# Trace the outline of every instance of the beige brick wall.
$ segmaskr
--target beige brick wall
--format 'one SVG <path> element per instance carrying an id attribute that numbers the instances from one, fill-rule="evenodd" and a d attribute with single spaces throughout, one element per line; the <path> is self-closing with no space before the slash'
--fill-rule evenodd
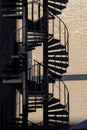
<path id="1" fill-rule="evenodd" d="M 87 74 L 86 76 L 87 72 L 87 0 L 69 0 L 68 4 L 66 9 L 62 11 L 62 15 L 60 16 L 66 24 L 69 30 L 69 65 L 66 75 L 74 75 L 74 79 L 71 78 L 71 80 L 70 79 L 66 79 L 71 81 L 66 81 L 65 82 L 68 87 L 70 95 L 70 123 L 72 124 L 77 123 L 83 120 L 87 119 Z M 78 77 L 81 75 L 82 75 L 80 78 Z M 76 74 L 76 78 L 75 76 Z"/>
<path id="2" fill-rule="evenodd" d="M 85 0 L 69 0 L 68 5 L 67 3 L 66 9 L 62 11 L 62 15 L 60 16 L 63 20 L 67 26 L 69 30 L 69 34 L 70 38 L 69 42 L 70 54 L 69 52 L 70 58 L 70 65 L 68 69 L 68 73 L 71 74 L 82 74 L 80 73 L 84 74 L 87 73 L 87 46 L 86 42 L 87 44 L 87 1 Z"/>

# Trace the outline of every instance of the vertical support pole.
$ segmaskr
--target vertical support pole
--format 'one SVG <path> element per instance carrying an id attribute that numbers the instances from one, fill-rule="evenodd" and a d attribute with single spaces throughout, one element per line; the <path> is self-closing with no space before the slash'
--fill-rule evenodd
<path id="1" fill-rule="evenodd" d="M 43 75 L 45 84 L 46 85 L 42 87 L 45 87 L 45 91 L 46 95 L 44 99 L 44 103 L 43 114 L 43 124 L 46 129 L 48 125 L 48 0 L 43 0 L 43 12 L 44 22 L 45 36 L 43 44 L 43 61 L 44 65 L 43 70 Z"/>
<path id="2" fill-rule="evenodd" d="M 25 65 L 25 69 L 23 69 L 23 73 L 22 78 L 23 78 L 22 83 L 23 81 L 23 128 L 26 130 L 27 129 L 28 115 L 27 108 L 28 110 L 28 100 L 27 85 L 27 56 L 24 58 L 26 58 L 25 61 L 26 62 Z M 26 51 L 27 39 L 27 0 L 23 0 L 23 18 L 22 22 L 23 30 L 22 34 L 23 40 L 22 52 L 25 52 Z"/>

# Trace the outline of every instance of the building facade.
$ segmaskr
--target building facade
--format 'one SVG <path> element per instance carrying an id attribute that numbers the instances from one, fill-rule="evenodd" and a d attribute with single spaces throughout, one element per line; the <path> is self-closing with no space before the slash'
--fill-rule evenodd
<path id="1" fill-rule="evenodd" d="M 63 78 L 63 80 L 67 86 L 69 91 L 70 99 L 69 104 L 70 108 L 70 115 L 69 119 L 70 121 L 70 125 L 73 125 L 87 119 L 87 108 L 86 110 L 87 104 L 87 86 L 86 88 L 87 82 L 87 60 L 86 62 L 87 57 L 86 52 L 87 47 L 86 43 L 87 39 L 87 9 L 86 0 L 80 0 L 72 1 L 74 0 L 69 0 L 67 4 L 65 9 L 63 9 L 61 15 L 58 15 L 64 22 L 67 27 L 69 31 L 69 66 L 67 70 L 67 73 L 64 74 L 62 80 Z M 4 21 L 3 19 L 0 19 L 1 24 L 0 25 L 0 37 L 2 42 L 4 38 L 5 37 L 16 29 L 18 29 L 22 26 L 22 22 L 21 20 L 13 21 L 11 19 L 10 25 L 8 20 Z M 29 52 L 30 54 L 29 55 L 31 58 L 28 59 L 34 59 L 40 62 L 44 61 L 43 60 L 43 51 L 42 47 L 39 47 L 32 51 L 32 55 L 31 57 L 31 52 Z M 30 114 L 31 119 L 32 123 L 34 120 L 38 122 L 37 123 L 43 119 L 42 110 L 39 109 L 37 113 L 33 116 L 33 114 Z M 14 93 L 15 92 L 14 87 L 12 90 L 12 87 L 9 87 L 7 96 L 13 92 Z M 4 89 L 1 88 L 2 86 L 0 88 L 1 93 L 4 91 L 5 87 L 4 88 Z M 39 113 L 41 113 L 40 116 L 37 121 L 37 117 Z M 30 66 L 32 60 L 30 60 L 28 65 Z M 3 97 L 4 96 L 1 96 L 1 100 Z M 4 32 L 6 32 L 5 34 L 4 36 Z M 16 98 L 18 98 L 17 96 L 16 94 Z M 12 21 L 12 26 L 11 24 Z M 2 36 L 3 34 L 3 38 Z M 15 95 L 14 96 L 15 98 Z"/>
<path id="2" fill-rule="evenodd" d="M 70 122 L 71 124 L 75 124 L 87 119 L 87 109 L 86 111 L 87 105 L 87 85 L 87 61 L 87 54 L 86 56 L 87 46 L 86 42 L 87 38 L 87 12 L 86 0 L 75 0 L 77 1 L 70 0 L 68 3 L 67 8 L 65 9 L 60 17 L 62 17 L 67 26 L 69 30 L 69 42 L 70 40 L 69 47 L 69 67 L 67 73 L 63 78 L 68 87 L 70 95 Z"/>

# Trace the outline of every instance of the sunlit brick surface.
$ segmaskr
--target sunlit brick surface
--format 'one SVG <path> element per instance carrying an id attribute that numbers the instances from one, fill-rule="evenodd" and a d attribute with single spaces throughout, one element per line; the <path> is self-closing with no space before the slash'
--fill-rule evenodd
<path id="1" fill-rule="evenodd" d="M 69 65 L 68 70 L 66 74 L 67 75 L 71 74 L 69 75 L 87 74 L 87 0 L 69 0 L 68 4 L 66 9 L 62 11 L 62 15 L 60 16 L 63 20 L 67 26 L 69 30 L 69 36 L 70 34 L 69 41 Z M 87 80 L 76 80 L 74 81 L 69 81 L 65 82 L 67 85 L 69 89 L 70 97 L 70 123 L 77 123 L 86 119 L 87 119 Z"/>

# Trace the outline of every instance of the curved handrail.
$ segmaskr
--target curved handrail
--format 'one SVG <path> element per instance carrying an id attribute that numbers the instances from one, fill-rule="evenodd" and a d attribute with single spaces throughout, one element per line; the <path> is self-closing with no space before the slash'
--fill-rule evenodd
<path id="1" fill-rule="evenodd" d="M 54 16 L 55 20 L 54 19 L 52 24 L 49 24 L 49 27 L 52 31 L 54 39 L 55 37 L 60 40 L 60 44 L 65 46 L 66 53 L 67 51 L 69 53 L 69 31 L 66 25 L 62 19 L 57 15 L 51 14 L 53 13 L 48 10 L 48 14 L 50 14 L 53 18 Z M 35 4 L 40 4 L 41 7 L 43 7 L 43 4 L 39 2 L 35 1 L 34 5 Z M 69 54 L 68 57 L 67 56 L 68 60 L 67 63 L 69 66 Z M 55 29 L 56 27 L 56 31 L 54 34 Z M 55 57 L 58 55 L 54 55 Z M 55 35 L 56 33 L 57 37 Z M 52 28 L 54 29 L 51 29 Z"/>
<path id="2" fill-rule="evenodd" d="M 48 9 L 48 14 L 49 14 L 54 17 L 56 17 L 60 20 L 58 21 L 62 21 L 60 22 L 63 23 L 64 27 L 67 31 L 67 40 L 65 44 L 65 45 L 69 44 L 68 40 L 69 42 L 69 32 L 67 27 L 63 20 L 57 15 L 52 14 Z M 42 5 L 39 1 L 39 3 L 36 1 L 35 0 L 35 4 L 40 4 L 41 7 L 43 7 L 43 3 Z"/>
<path id="3" fill-rule="evenodd" d="M 63 98 L 64 98 L 62 103 L 65 104 L 63 105 L 68 107 L 67 110 L 69 111 L 69 91 L 66 85 L 60 77 L 59 82 L 59 87 L 58 84 L 55 83 L 55 84 L 54 83 L 50 83 L 49 85 L 53 84 L 51 85 L 53 85 L 54 84 L 54 88 L 55 88 L 55 86 L 58 87 L 59 94 L 57 95 L 60 97 L 58 97 L 60 100 L 61 102 L 61 94 L 64 94 Z M 44 87 L 45 85 L 45 80 L 47 77 L 48 83 L 49 83 L 49 78 L 51 78 L 54 82 L 55 80 L 49 73 L 49 69 L 48 71 L 48 76 L 44 77 L 41 76 L 43 75 L 39 75 L 40 79 L 39 83 L 44 83 Z M 35 65 L 34 63 L 33 67 L 37 66 L 38 66 L 38 63 L 41 67 L 39 68 L 43 67 L 43 63 L 39 63 L 36 59 L 35 61 Z M 63 85 L 63 91 L 60 84 L 60 80 Z M 51 90 L 52 93 L 54 93 L 54 90 Z M 43 79 L 44 82 L 42 82 Z M 30 69 L 32 69 L 31 67 Z M 41 71 L 40 69 L 39 71 Z M 37 74 L 39 74 L 38 72 Z M 33 68 L 33 69 L 34 69 L 35 68 Z M 50 86 L 50 88 L 51 88 L 51 87 Z M 52 89 L 53 89 L 53 88 L 52 87 Z"/>
<path id="4" fill-rule="evenodd" d="M 69 91 L 66 85 L 62 79 L 60 79 L 60 80 L 64 86 L 65 90 L 66 88 L 67 96 L 67 104 L 65 101 L 66 105 L 68 105 L 68 108 L 67 108 L 69 112 Z M 65 93 L 64 94 L 66 97 Z"/>
<path id="5" fill-rule="evenodd" d="M 69 42 L 69 32 L 67 27 L 63 21 L 59 16 L 55 16 L 55 18 L 57 18 L 59 22 L 59 25 L 61 22 L 64 26 L 65 31 L 64 29 L 66 35 L 67 32 L 67 38 L 65 42 L 65 46 L 67 46 L 67 50 L 69 51 L 69 44 L 68 46 Z M 1 48 L 0 46 L 1 50 L 4 45 L 3 43 L 9 38 L 10 35 L 10 38 L 16 33 L 20 31 L 21 29 L 22 31 L 24 27 L 22 27 L 20 28 L 12 33 L 13 34 L 9 34 L 1 43 Z M 44 6 L 36 1 L 33 2 L 29 2 L 28 4 L 32 3 L 36 4 L 40 4 L 41 8 L 42 7 Z M 59 33 L 61 33 L 61 27 L 58 28 L 58 25 L 57 27 L 59 31 Z M 49 10 L 48 13 L 52 16 L 54 16 Z M 34 24 L 34 30 L 36 28 L 35 25 L 35 21 Z M 53 24 L 52 27 L 53 29 Z M 60 35 L 62 34 L 58 34 Z M 36 21 L 37 21 L 37 20 L 36 19 Z M 56 27 L 56 24 L 55 25 Z M 51 26 L 51 25 L 50 24 L 50 26 Z M 34 31 L 34 33 L 35 33 L 35 32 Z M 65 37 L 65 36 L 64 35 L 64 37 Z"/>

